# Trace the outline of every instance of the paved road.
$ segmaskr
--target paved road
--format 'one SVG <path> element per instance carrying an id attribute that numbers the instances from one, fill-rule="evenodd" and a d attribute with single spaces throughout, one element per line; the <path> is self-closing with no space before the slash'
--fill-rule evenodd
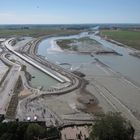
<path id="1" fill-rule="evenodd" d="M 11 68 L 5 79 L 2 84 L 0 88 L 0 114 L 6 114 L 7 109 L 10 101 L 13 94 L 14 88 L 19 77 L 21 67 L 19 65 L 15 64 L 11 67 Z M 1 59 L 5 59 L 3 60 L 10 64 L 11 63 L 8 59 L 7 61 L 4 54 L 3 56 L 2 54 Z"/>

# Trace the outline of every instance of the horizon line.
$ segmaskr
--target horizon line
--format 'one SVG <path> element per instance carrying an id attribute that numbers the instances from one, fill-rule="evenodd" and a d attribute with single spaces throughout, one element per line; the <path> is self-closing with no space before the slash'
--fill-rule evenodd
<path id="1" fill-rule="evenodd" d="M 92 24 L 90 25 L 95 24 L 140 24 L 140 23 L 120 23 L 122 22 L 118 23 L 113 23 L 109 22 L 111 23 L 9 23 L 11 24 L 7 23 L 3 23 L 1 24 L 0 22 L 0 25 L 81 25 L 79 24 L 83 25 Z"/>

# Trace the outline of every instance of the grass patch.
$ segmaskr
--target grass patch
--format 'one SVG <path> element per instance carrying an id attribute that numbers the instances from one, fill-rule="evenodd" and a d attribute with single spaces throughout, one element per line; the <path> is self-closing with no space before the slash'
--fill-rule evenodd
<path id="1" fill-rule="evenodd" d="M 106 36 L 110 39 L 112 39 L 124 44 L 128 46 L 133 48 L 138 49 L 140 50 L 140 32 L 136 31 L 120 30 L 102 30 L 101 33 L 101 35 L 105 37 Z"/>
<path id="2" fill-rule="evenodd" d="M 60 132 L 58 128 L 56 127 L 48 127 L 50 128 L 45 127 L 45 122 L 22 122 L 14 121 L 10 121 L 7 123 L 0 123 L 0 140 L 56 140 L 60 139 Z"/>
<path id="3" fill-rule="evenodd" d="M 71 47 L 71 45 L 69 44 L 73 43 L 73 39 L 66 39 L 62 40 L 57 40 L 57 44 L 63 49 L 70 49 Z"/>
<path id="4" fill-rule="evenodd" d="M 86 43 L 92 45 L 99 45 L 100 43 L 95 40 L 88 37 L 83 37 L 76 40 L 83 43 Z"/>

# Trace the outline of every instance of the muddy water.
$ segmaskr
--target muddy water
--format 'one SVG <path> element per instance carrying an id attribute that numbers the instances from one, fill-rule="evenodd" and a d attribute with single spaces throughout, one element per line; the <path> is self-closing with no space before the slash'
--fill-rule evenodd
<path id="1" fill-rule="evenodd" d="M 94 61 L 94 58 L 93 58 L 89 55 L 82 54 L 78 54 L 74 52 L 70 52 L 72 53 L 66 51 L 62 51 L 58 45 L 56 44 L 55 40 L 59 39 L 78 38 L 84 36 L 82 35 L 76 35 L 78 36 L 74 35 L 76 36 L 60 37 L 55 37 L 49 38 L 45 40 L 44 40 L 39 44 L 38 49 L 38 54 L 45 57 L 50 61 L 51 61 L 57 64 L 66 63 L 68 63 L 72 65 L 72 69 L 78 69 L 80 65 L 82 65 L 84 63 L 88 63 Z"/>
<path id="2" fill-rule="evenodd" d="M 110 67 L 117 72 L 121 73 L 123 75 L 128 79 L 137 85 L 140 86 L 140 59 L 134 57 L 128 54 L 132 51 L 130 49 L 121 47 L 111 43 L 104 40 L 99 37 L 92 35 L 90 35 L 90 37 L 101 43 L 105 48 L 110 48 L 114 50 L 123 55 L 124 56 L 112 55 L 94 55 L 96 56 L 94 57 L 92 57 L 89 55 L 73 53 L 65 52 L 67 51 L 62 51 L 59 47 L 55 42 L 55 40 L 59 39 L 78 38 L 85 36 L 87 36 L 86 32 L 85 34 L 65 37 L 54 37 L 44 40 L 39 44 L 38 49 L 38 54 L 45 57 L 51 61 L 57 63 L 57 64 L 64 63 L 68 63 L 72 64 L 72 68 L 74 69 L 78 69 L 82 64 L 87 63 L 93 62 L 95 57 L 96 57 L 97 58 Z"/>
<path id="3" fill-rule="evenodd" d="M 121 47 L 117 45 L 111 43 L 104 40 L 103 40 L 99 37 L 92 36 L 92 38 L 96 39 L 98 41 L 104 45 L 106 47 L 111 48 L 118 52 L 119 53 L 120 53 L 124 56 L 109 55 L 95 56 L 99 59 L 104 63 L 110 67 L 114 70 L 120 73 L 125 76 L 131 81 L 135 83 L 136 85 L 140 86 L 140 59 L 132 56 L 128 54 L 133 50 L 131 50 L 127 48 Z"/>
<path id="4" fill-rule="evenodd" d="M 27 70 L 32 76 L 33 77 L 30 82 L 31 86 L 37 88 L 42 88 L 44 90 L 48 89 L 49 87 L 54 86 L 58 84 L 58 81 L 57 81 L 48 75 L 47 75 L 39 70 L 27 64 Z"/>

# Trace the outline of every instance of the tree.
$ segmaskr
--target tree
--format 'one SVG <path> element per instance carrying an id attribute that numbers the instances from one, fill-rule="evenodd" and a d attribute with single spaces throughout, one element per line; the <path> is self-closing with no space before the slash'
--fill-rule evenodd
<path id="1" fill-rule="evenodd" d="M 90 139 L 93 140 L 133 140 L 134 134 L 134 130 L 131 124 L 129 124 L 131 123 L 127 121 L 119 114 L 121 113 L 114 113 L 110 112 L 108 113 L 103 117 L 96 121 L 94 125 L 93 124 L 92 129 L 90 135 Z"/>
<path id="2" fill-rule="evenodd" d="M 12 140 L 13 134 L 8 133 L 4 133 L 0 138 L 0 140 Z"/>
<path id="3" fill-rule="evenodd" d="M 4 123 L 0 123 L 0 140 L 32 140 L 45 139 L 50 138 L 55 139 L 60 138 L 60 132 L 56 127 L 48 128 L 47 128 L 43 125 L 36 123 L 25 122 L 21 122 L 15 121 L 17 122 L 10 122 Z"/>
<path id="4" fill-rule="evenodd" d="M 14 138 L 14 140 L 24 140 L 24 137 L 26 130 L 27 129 L 29 124 L 27 123 L 20 123 L 16 122 L 19 124 L 17 128 L 16 133 L 17 139 Z"/>
<path id="5" fill-rule="evenodd" d="M 44 133 L 45 129 L 39 125 L 37 124 L 32 123 L 31 125 L 30 123 L 26 131 L 25 136 L 25 140 L 33 140 L 37 138 L 43 137 L 44 135 Z"/>

